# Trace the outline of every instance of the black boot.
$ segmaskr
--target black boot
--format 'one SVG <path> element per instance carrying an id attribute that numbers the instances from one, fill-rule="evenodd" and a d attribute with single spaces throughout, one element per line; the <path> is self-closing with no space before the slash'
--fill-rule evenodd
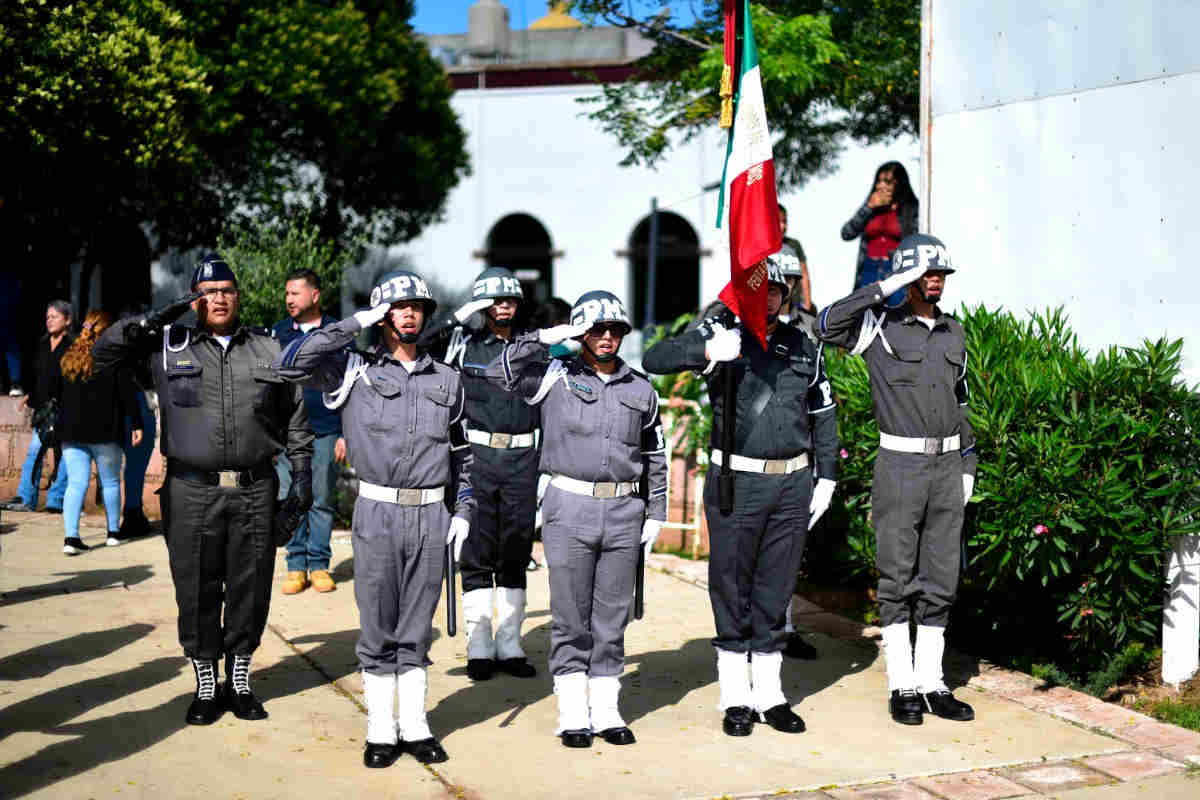
<path id="1" fill-rule="evenodd" d="M 970 721 L 974 719 L 974 712 L 971 706 L 956 699 L 950 691 L 946 689 L 936 691 L 920 695 L 925 711 L 941 718 L 953 721 Z"/>
<path id="2" fill-rule="evenodd" d="M 562 743 L 565 747 L 572 748 L 588 748 L 592 746 L 593 732 L 589 729 L 579 729 L 575 730 L 564 730 L 560 735 Z"/>
<path id="3" fill-rule="evenodd" d="M 237 718 L 245 720 L 257 720 L 266 719 L 268 715 L 260 701 L 256 698 L 249 686 L 249 674 L 251 654 L 232 654 L 226 656 L 225 668 L 227 677 L 224 694 L 226 706 Z"/>
<path id="4" fill-rule="evenodd" d="M 401 741 L 399 747 L 410 754 L 421 763 L 426 764 L 444 762 L 448 760 L 448 755 L 436 738 L 431 737 L 426 739 L 412 742 Z"/>
<path id="5" fill-rule="evenodd" d="M 491 659 L 468 659 L 467 672 L 469 678 L 474 681 L 482 681 L 491 679 L 494 673 L 496 662 Z"/>
<path id="6" fill-rule="evenodd" d="M 785 647 L 782 652 L 784 656 L 791 658 L 805 660 L 815 660 L 818 656 L 816 649 L 802 638 L 798 632 L 790 632 Z"/>
<path id="7" fill-rule="evenodd" d="M 140 506 L 124 509 L 123 518 L 118 532 L 110 532 L 107 541 L 107 546 L 118 546 L 131 540 L 148 536 L 151 532 L 149 522 Z"/>
<path id="8" fill-rule="evenodd" d="M 889 701 L 889 710 L 894 721 L 907 725 L 919 725 L 923 723 L 923 709 L 920 695 L 914 689 L 892 690 Z"/>
<path id="9" fill-rule="evenodd" d="M 495 662 L 496 668 L 501 671 L 518 678 L 530 678 L 536 676 L 537 672 L 534 666 L 528 663 L 525 657 L 516 657 L 518 658 L 502 659 Z"/>
<path id="10" fill-rule="evenodd" d="M 768 724 L 777 731 L 788 733 L 800 733 L 806 730 L 805 724 L 801 718 L 793 712 L 785 702 L 760 713 L 761 720 Z"/>
<path id="11" fill-rule="evenodd" d="M 626 726 L 609 728 L 599 732 L 599 734 L 607 744 L 618 746 L 625 745 L 630 745 L 636 743 L 636 738 L 630 729 Z"/>
<path id="12" fill-rule="evenodd" d="M 752 709 L 748 706 L 732 706 L 725 709 L 723 724 L 723 730 L 727 735 L 736 737 L 749 736 L 753 730 L 755 715 Z"/>
<path id="13" fill-rule="evenodd" d="M 222 708 L 217 693 L 217 663 L 211 660 L 191 659 L 196 677 L 197 686 L 194 697 L 187 711 L 185 722 L 190 725 L 211 725 L 221 716 Z"/>
<path id="14" fill-rule="evenodd" d="M 403 752 L 398 744 L 385 744 L 373 743 L 368 741 L 365 747 L 363 759 L 364 765 L 369 768 L 385 768 L 392 765 Z"/>

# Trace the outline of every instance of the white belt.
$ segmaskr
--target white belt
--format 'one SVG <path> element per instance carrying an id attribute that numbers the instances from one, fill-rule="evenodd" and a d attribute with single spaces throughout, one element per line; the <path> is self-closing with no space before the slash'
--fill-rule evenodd
<path id="1" fill-rule="evenodd" d="M 903 437 L 880 432 L 880 446 L 885 449 L 897 452 L 936 455 L 960 450 L 960 438 L 958 434 L 943 438 Z"/>
<path id="2" fill-rule="evenodd" d="M 807 453 L 803 453 L 790 459 L 766 460 L 746 457 L 735 454 L 730 456 L 730 469 L 737 471 L 773 474 L 790 474 L 807 467 L 809 462 Z M 719 449 L 714 448 L 711 452 L 710 462 L 719 466 L 723 464 L 724 456 L 723 452 Z"/>
<path id="3" fill-rule="evenodd" d="M 536 445 L 539 432 L 538 430 L 523 434 L 497 433 L 490 433 L 486 431 L 474 429 L 467 429 L 467 437 L 469 442 L 498 449 L 530 448 Z"/>
<path id="4" fill-rule="evenodd" d="M 575 494 L 600 498 L 616 498 L 630 495 L 637 491 L 637 484 L 633 482 L 591 482 L 574 479 L 557 473 L 551 479 L 550 483 L 558 488 Z"/>
<path id="5" fill-rule="evenodd" d="M 358 495 L 372 500 L 406 506 L 421 506 L 443 501 L 445 494 L 445 487 L 439 487 L 420 489 L 412 489 L 396 488 L 377 485 L 361 480 L 359 480 Z"/>

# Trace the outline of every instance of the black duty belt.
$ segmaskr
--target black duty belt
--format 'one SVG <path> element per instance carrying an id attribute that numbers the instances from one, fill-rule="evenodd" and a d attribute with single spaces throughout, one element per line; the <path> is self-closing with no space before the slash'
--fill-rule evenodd
<path id="1" fill-rule="evenodd" d="M 246 488 L 275 474 L 273 465 L 269 460 L 244 470 L 203 470 L 192 467 L 172 458 L 168 463 L 168 476 L 207 484 L 211 486 L 219 486 L 231 488 Z"/>

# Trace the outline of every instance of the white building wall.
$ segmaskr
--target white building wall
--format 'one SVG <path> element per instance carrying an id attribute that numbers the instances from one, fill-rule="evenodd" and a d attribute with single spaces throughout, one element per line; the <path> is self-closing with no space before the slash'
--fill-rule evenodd
<path id="1" fill-rule="evenodd" d="M 1200 184 L 1200 161 L 1190 155 L 1200 115 L 1195 100 L 1200 94 L 1200 51 L 1193 46 L 1193 32 L 1200 24 L 1200 3 L 1195 0 L 1052 0 L 1036 4 L 966 4 L 932 0 L 932 101 L 930 230 L 945 240 L 960 268 L 949 287 L 958 297 L 1018 311 L 1064 305 L 1084 346 L 1137 345 L 1145 338 L 1184 338 L 1188 380 L 1200 381 L 1200 315 L 1187 258 L 1200 250 L 1200 228 L 1189 212 L 1191 187 Z"/>

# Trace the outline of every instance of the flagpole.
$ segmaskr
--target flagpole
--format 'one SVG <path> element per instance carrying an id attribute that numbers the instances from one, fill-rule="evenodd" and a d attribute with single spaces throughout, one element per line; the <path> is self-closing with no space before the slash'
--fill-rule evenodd
<path id="1" fill-rule="evenodd" d="M 734 507 L 734 478 L 731 465 L 735 442 L 734 429 L 736 425 L 736 404 L 737 392 L 733 364 L 725 361 L 722 368 L 723 394 L 721 449 L 724 455 L 718 477 L 719 508 L 722 514 L 732 514 Z M 732 31 L 729 27 L 727 14 L 726 39 L 727 62 L 735 66 L 740 64 L 738 35 L 741 3 L 737 0 L 724 0 L 733 7 Z M 730 87 L 731 105 L 729 137 L 733 137 L 732 120 L 732 106 L 736 103 L 738 70 L 731 69 L 732 79 Z M 726 235 L 730 234 L 731 226 L 726 226 Z M 734 42 L 730 48 L 728 39 L 732 37 Z M 731 246 L 730 252 L 733 259 Z"/>

